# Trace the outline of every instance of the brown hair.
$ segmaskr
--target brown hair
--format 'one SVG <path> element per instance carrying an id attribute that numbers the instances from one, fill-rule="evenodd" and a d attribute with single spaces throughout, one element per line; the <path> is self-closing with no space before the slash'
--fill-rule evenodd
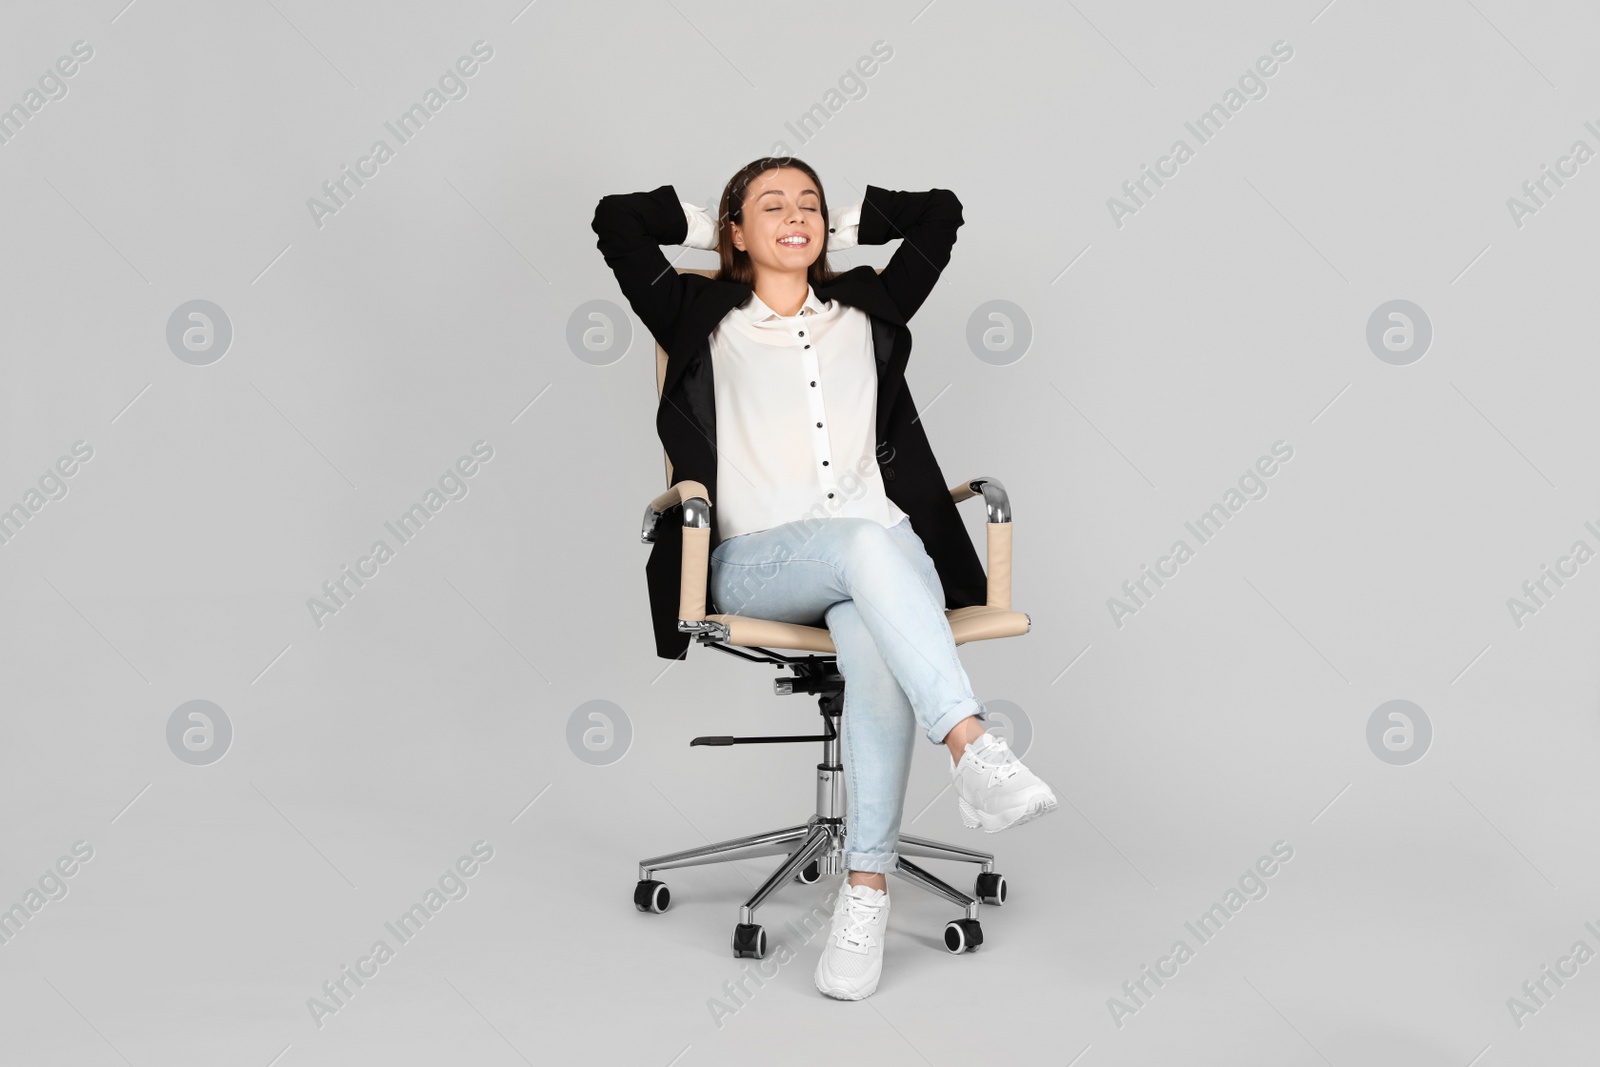
<path id="1" fill-rule="evenodd" d="M 829 217 L 826 195 L 821 181 L 812 167 L 797 158 L 768 156 L 757 159 L 741 168 L 728 182 L 721 197 L 718 219 L 718 245 L 720 268 L 716 276 L 717 281 L 730 281 L 753 286 L 755 280 L 754 269 L 748 253 L 733 246 L 731 223 L 743 224 L 743 204 L 749 184 L 763 173 L 773 169 L 792 168 L 802 170 L 813 182 L 819 195 L 823 223 L 822 236 L 826 240 Z M 827 266 L 827 248 L 824 242 L 824 248 L 807 270 L 807 282 L 815 287 L 833 280 L 838 274 Z"/>

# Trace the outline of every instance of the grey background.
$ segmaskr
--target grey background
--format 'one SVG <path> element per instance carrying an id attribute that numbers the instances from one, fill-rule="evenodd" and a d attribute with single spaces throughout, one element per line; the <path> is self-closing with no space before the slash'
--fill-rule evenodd
<path id="1" fill-rule="evenodd" d="M 0 905 L 16 902 L 79 840 L 95 854 L 0 952 L 1 1061 L 20 1064 L 671 1063 L 815 1062 L 847 1051 L 898 1063 L 1551 1065 L 1593 1050 L 1600 963 L 1591 961 L 1519 1029 L 1505 1001 L 1600 923 L 1600 866 L 1593 853 L 1600 562 L 1591 562 L 1519 629 L 1505 602 L 1600 520 L 1592 428 L 1597 167 L 1592 161 L 1519 229 L 1505 203 L 1600 120 L 1595 10 L 1575 3 L 885 4 L 344 4 L 118 1 L 8 7 L 0 40 L 0 103 L 17 101 L 79 39 L 95 54 L 1 152 L 0 503 L 9 508 L 79 439 L 95 454 L 0 553 L 4 693 L 0 740 Z M 771 696 L 770 671 L 696 647 L 681 664 L 653 657 L 637 526 L 643 503 L 663 487 L 649 335 L 604 367 L 567 348 L 567 318 L 588 300 L 621 300 L 587 226 L 598 196 L 667 184 L 704 205 L 739 166 L 781 142 L 819 170 L 836 209 L 866 188 L 956 190 L 967 220 L 939 288 L 915 319 L 909 382 L 946 475 L 1004 480 L 1016 511 L 1014 604 L 1034 618 L 1026 638 L 963 647 L 979 698 L 1013 701 L 1034 731 L 1028 761 L 1067 802 L 1049 820 L 984 840 L 960 828 L 939 749 L 919 750 L 905 816 L 912 831 L 995 849 L 1013 890 L 977 954 L 949 957 L 936 940 L 953 909 L 898 882 L 883 985 L 862 1005 L 826 1001 L 811 985 L 816 939 L 719 1029 L 706 1006 L 741 970 L 726 947 L 737 904 L 776 860 L 671 873 L 673 911 L 643 916 L 629 901 L 639 857 L 798 821 L 811 806 L 811 745 L 690 751 L 693 734 L 812 729 L 813 704 Z M 1105 603 L 1279 439 L 1295 457 L 1139 614 L 1116 627 Z M 1295 852 L 1256 900 L 1119 1029 L 1106 1004 L 1278 840 Z M 495 458 L 335 616 L 316 627 L 305 604 L 480 439 Z M 494 58 L 320 230 L 305 205 L 480 38 Z M 495 851 L 453 900 L 320 1030 L 305 1004 L 481 839 Z M 1367 316 L 1395 298 L 1426 310 L 1434 341 L 1420 362 L 1394 367 L 1366 347 Z M 1367 718 L 1392 698 L 1424 708 L 1434 733 L 1424 759 L 1396 767 L 1367 748 Z M 997 367 L 966 347 L 969 316 L 990 299 L 1024 308 L 1035 338 L 1023 359 Z M 224 708 L 234 735 L 223 759 L 195 767 L 167 747 L 168 717 L 191 699 Z M 224 309 L 234 336 L 221 360 L 195 367 L 167 347 L 168 317 L 198 298 Z M 1279 39 L 1295 51 L 1214 140 L 1199 146 L 1185 128 Z M 568 749 L 568 716 L 595 699 L 623 708 L 633 733 L 624 757 L 599 766 Z M 804 143 L 786 130 L 880 39 L 894 55 Z M 1196 156 L 1119 229 L 1105 203 L 1182 136 Z M 831 878 L 763 909 L 771 934 L 821 901 Z M 839 253 L 835 267 L 886 263 L 893 246 Z M 680 266 L 712 266 L 709 253 L 666 249 Z"/>

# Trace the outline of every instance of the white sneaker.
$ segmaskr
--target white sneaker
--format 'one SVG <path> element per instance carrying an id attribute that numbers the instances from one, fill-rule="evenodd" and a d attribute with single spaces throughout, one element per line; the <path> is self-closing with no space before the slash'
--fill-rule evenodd
<path id="1" fill-rule="evenodd" d="M 838 896 L 830 930 L 814 974 L 814 981 L 819 991 L 831 997 L 846 1000 L 860 1000 L 874 993 L 880 979 L 889 907 L 889 896 L 883 891 L 860 885 L 848 885 L 848 874 L 845 884 Z"/>
<path id="2" fill-rule="evenodd" d="M 960 761 L 951 760 L 951 774 L 964 825 L 993 833 L 1030 821 L 1056 809 L 1058 802 L 1051 788 L 1025 767 L 1003 738 L 986 732 L 967 745 Z"/>

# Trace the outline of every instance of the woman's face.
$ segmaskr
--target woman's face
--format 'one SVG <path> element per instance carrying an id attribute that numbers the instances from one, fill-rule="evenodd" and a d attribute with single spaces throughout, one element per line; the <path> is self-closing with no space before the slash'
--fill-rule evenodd
<path id="1" fill-rule="evenodd" d="M 743 223 L 730 224 L 734 247 L 748 253 L 756 271 L 803 272 L 824 252 L 827 234 L 822 215 L 820 194 L 806 172 L 795 168 L 780 168 L 766 171 L 751 181 L 747 188 L 743 205 Z"/>

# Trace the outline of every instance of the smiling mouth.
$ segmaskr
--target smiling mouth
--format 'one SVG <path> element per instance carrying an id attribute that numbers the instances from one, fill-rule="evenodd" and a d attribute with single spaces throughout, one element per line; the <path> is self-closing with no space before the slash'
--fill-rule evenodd
<path id="1" fill-rule="evenodd" d="M 793 237 L 787 237 L 783 239 L 779 239 L 777 243 L 782 247 L 798 249 L 808 247 L 811 238 L 800 235 L 797 240 Z"/>

